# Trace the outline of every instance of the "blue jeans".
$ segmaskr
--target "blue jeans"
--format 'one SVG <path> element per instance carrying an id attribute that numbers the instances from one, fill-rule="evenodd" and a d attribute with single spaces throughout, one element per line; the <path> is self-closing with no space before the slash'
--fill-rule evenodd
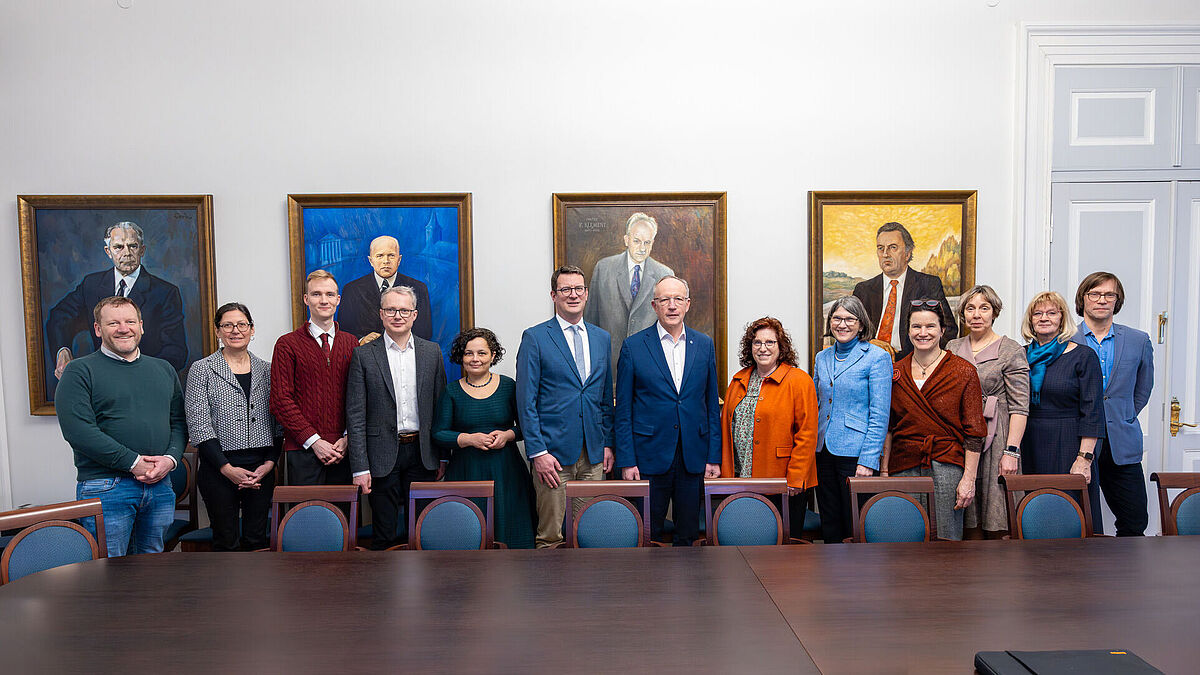
<path id="1" fill-rule="evenodd" d="M 157 553 L 163 551 L 165 530 L 173 522 L 176 498 L 169 477 L 149 486 L 129 475 L 125 477 L 93 479 L 77 483 L 76 498 L 80 500 L 97 498 L 101 500 L 108 557 L 118 557 L 128 554 Z M 94 518 L 85 518 L 82 523 L 92 534 L 96 534 Z"/>

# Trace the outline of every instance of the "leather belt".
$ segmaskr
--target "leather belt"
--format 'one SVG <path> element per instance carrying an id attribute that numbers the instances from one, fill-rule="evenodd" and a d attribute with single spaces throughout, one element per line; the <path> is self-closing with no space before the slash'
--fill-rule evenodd
<path id="1" fill-rule="evenodd" d="M 417 443 L 419 440 L 419 432 L 402 432 L 398 434 L 398 441 L 402 444 Z"/>

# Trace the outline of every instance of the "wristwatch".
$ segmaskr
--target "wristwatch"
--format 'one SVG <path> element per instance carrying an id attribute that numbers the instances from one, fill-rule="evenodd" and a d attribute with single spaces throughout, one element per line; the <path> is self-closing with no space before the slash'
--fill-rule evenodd
<path id="1" fill-rule="evenodd" d="M 1077 453 L 1077 456 L 1084 459 L 1088 461 L 1092 461 L 1094 457 L 1094 452 L 1084 452 L 1080 451 L 1082 452 Z"/>
<path id="2" fill-rule="evenodd" d="M 1004 449 L 1003 454 L 1019 459 L 1021 458 L 1021 454 L 1020 447 L 1015 445 L 1009 445 Z"/>

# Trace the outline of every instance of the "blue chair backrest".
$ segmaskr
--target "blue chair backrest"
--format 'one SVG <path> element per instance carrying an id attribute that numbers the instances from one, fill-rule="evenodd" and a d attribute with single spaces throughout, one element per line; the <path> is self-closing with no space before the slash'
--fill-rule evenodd
<path id="1" fill-rule="evenodd" d="M 925 517 L 920 507 L 912 501 L 896 495 L 883 495 L 871 504 L 862 516 L 863 537 L 866 542 L 921 542 L 927 540 L 927 529 Z"/>
<path id="2" fill-rule="evenodd" d="M 463 502 L 448 500 L 433 504 L 421 514 L 421 521 L 418 526 L 419 543 L 422 550 L 477 550 L 482 548 L 484 532 L 484 524 L 476 511 Z"/>
<path id="3" fill-rule="evenodd" d="M 779 544 L 780 520 L 774 509 L 766 502 L 749 496 L 735 496 L 726 499 L 723 503 L 714 523 L 717 544 L 724 546 L 774 545 Z"/>
<path id="4" fill-rule="evenodd" d="M 1200 493 L 1193 493 L 1180 500 L 1176 514 L 1176 527 L 1178 535 L 1200 535 Z"/>
<path id="5" fill-rule="evenodd" d="M 87 535 L 80 531 L 63 525 L 48 525 L 28 532 L 25 536 L 10 542 L 11 551 L 9 560 L 8 575 L 9 581 L 44 570 L 73 563 L 93 560 L 92 542 Z"/>
<path id="6" fill-rule="evenodd" d="M 280 551 L 302 552 L 325 551 L 343 551 L 345 544 L 345 527 L 338 513 L 323 505 L 311 504 L 298 508 L 290 513 L 290 517 L 285 516 L 279 536 Z"/>
<path id="7" fill-rule="evenodd" d="M 579 548 L 605 548 L 638 547 L 640 539 L 639 525 L 636 515 L 620 502 L 607 499 L 592 502 L 586 506 L 579 516 L 576 544 Z"/>
<path id="8" fill-rule="evenodd" d="M 1033 496 L 1026 501 L 1020 518 L 1022 539 L 1081 538 L 1083 523 L 1077 506 L 1066 497 L 1055 493 L 1042 493 Z"/>

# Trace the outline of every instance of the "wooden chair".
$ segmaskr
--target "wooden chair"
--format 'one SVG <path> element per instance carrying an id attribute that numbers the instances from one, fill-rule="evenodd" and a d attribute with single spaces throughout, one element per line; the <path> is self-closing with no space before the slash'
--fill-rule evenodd
<path id="1" fill-rule="evenodd" d="M 649 482 L 645 480 L 632 481 L 607 480 L 603 481 L 569 481 L 565 483 L 566 503 L 566 546 L 570 548 L 599 548 L 642 547 L 650 545 L 648 512 L 649 504 Z M 572 503 L 575 498 L 587 499 L 577 518 L 573 512 Z M 628 499 L 640 499 L 641 511 Z"/>
<path id="2" fill-rule="evenodd" d="M 350 527 L 349 522 L 356 522 L 358 507 L 358 485 L 321 485 L 317 486 L 276 486 L 273 492 L 270 519 L 270 551 L 343 551 L 358 550 L 355 528 Z M 350 516 L 348 521 L 338 504 L 347 504 Z M 295 504 L 289 510 L 280 517 L 281 508 L 287 504 Z"/>
<path id="3" fill-rule="evenodd" d="M 1092 517 L 1087 491 L 1087 482 L 1082 476 L 1075 474 L 1032 474 L 1028 475 L 1000 475 L 998 480 L 1005 490 L 1008 514 L 1010 538 L 1021 539 L 1086 538 L 1092 536 Z M 1025 492 L 1024 497 L 1017 502 L 1015 492 Z M 1081 495 L 1078 499 L 1067 492 L 1075 492 Z"/>
<path id="4" fill-rule="evenodd" d="M 24 576 L 63 565 L 108 557 L 101 502 L 98 498 L 80 501 L 73 501 L 0 513 L 0 531 L 22 528 L 9 542 L 0 556 L 0 584 L 5 584 Z M 73 520 L 89 517 L 95 518 L 96 536 Z"/>
<path id="5" fill-rule="evenodd" d="M 779 545 L 787 543 L 812 543 L 790 537 L 788 490 L 785 478 L 752 479 L 727 478 L 723 479 L 704 479 L 704 503 L 706 538 L 696 541 L 708 545 Z M 776 508 L 768 496 L 779 496 L 781 503 L 780 508 Z M 714 511 L 713 506 L 714 497 L 721 497 L 720 502 Z"/>
<path id="6" fill-rule="evenodd" d="M 1157 488 L 1161 523 L 1163 535 L 1200 535 L 1200 473 L 1173 472 L 1151 473 L 1151 480 L 1156 483 Z M 1167 489 L 1184 489 L 1173 500 L 1168 501 Z"/>
<path id="7" fill-rule="evenodd" d="M 409 488 L 408 511 L 408 543 L 392 547 L 388 550 L 408 549 L 413 550 L 465 550 L 507 548 L 503 543 L 494 541 L 494 481 L 472 481 L 444 482 L 413 482 Z M 417 509 L 418 500 L 430 502 L 422 509 Z M 482 511 L 473 500 L 481 499 L 485 502 Z"/>
<path id="8" fill-rule="evenodd" d="M 198 453 L 190 450 L 182 454 L 182 459 L 169 476 L 176 495 L 175 519 L 164 533 L 164 551 L 172 551 L 179 543 L 184 534 L 198 530 L 198 511 L 196 478 Z"/>
<path id="9" fill-rule="evenodd" d="M 853 525 L 853 536 L 849 541 L 864 543 L 899 542 L 925 542 L 937 540 L 937 533 L 935 509 L 923 507 L 913 493 L 926 495 L 928 505 L 934 502 L 934 483 L 931 477 L 848 477 Z M 860 509 L 860 495 L 871 495 Z"/>

